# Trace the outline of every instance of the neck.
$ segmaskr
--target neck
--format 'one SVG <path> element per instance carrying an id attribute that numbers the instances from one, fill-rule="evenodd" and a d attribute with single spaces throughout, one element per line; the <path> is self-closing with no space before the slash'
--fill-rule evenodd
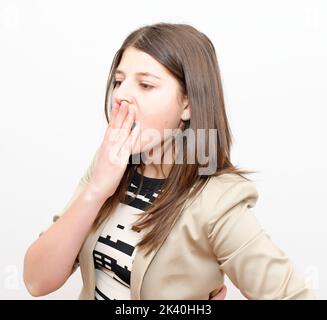
<path id="1" fill-rule="evenodd" d="M 162 170 L 160 164 L 149 164 L 144 166 L 144 170 L 143 175 L 150 178 L 161 179 L 166 179 L 169 175 L 172 165 L 168 165 L 164 164 L 162 166 Z M 141 172 L 139 168 L 138 167 L 137 170 L 140 174 Z"/>

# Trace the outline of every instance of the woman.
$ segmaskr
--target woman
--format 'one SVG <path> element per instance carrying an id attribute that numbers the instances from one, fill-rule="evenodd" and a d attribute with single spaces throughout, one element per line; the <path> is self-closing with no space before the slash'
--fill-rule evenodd
<path id="1" fill-rule="evenodd" d="M 258 195 L 255 184 L 243 176 L 249 172 L 235 167 L 230 160 L 231 135 L 225 110 L 222 87 L 215 49 L 208 37 L 191 26 L 183 24 L 159 23 L 137 29 L 128 36 L 116 54 L 111 67 L 106 89 L 105 110 L 108 126 L 102 144 L 97 150 L 89 167 L 62 213 L 55 216 L 53 224 L 27 250 L 24 263 L 24 281 L 30 293 L 35 296 L 48 294 L 61 287 L 79 265 L 84 283 L 79 299 L 219 299 L 225 296 L 224 279 L 225 273 L 247 299 L 315 299 L 313 291 L 305 286 L 304 279 L 295 273 L 292 263 L 286 254 L 274 244 L 258 223 L 251 210 L 257 201 Z M 111 108 L 108 112 L 109 100 Z"/>

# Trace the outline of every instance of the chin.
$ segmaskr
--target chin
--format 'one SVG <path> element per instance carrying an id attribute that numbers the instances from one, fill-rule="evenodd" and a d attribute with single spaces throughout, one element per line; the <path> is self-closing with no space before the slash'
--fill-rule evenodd
<path id="1" fill-rule="evenodd" d="M 145 153 L 149 153 L 150 154 L 152 149 L 155 147 L 160 146 L 161 142 L 157 142 L 149 144 L 148 142 L 146 145 L 144 145 L 139 142 L 137 142 L 132 150 L 131 154 Z"/>

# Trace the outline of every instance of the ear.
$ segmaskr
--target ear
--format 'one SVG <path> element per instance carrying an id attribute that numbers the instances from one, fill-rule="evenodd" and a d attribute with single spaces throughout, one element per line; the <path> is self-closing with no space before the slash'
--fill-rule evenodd
<path id="1" fill-rule="evenodd" d="M 191 113 L 190 107 L 189 104 L 188 97 L 186 96 L 184 96 L 182 104 L 183 108 L 182 114 L 181 115 L 181 119 L 184 121 L 186 121 L 190 119 Z"/>

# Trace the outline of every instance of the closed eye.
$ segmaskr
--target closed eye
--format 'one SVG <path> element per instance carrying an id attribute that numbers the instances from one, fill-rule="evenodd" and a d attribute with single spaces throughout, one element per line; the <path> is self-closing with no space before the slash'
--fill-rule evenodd
<path id="1" fill-rule="evenodd" d="M 152 89 L 153 88 L 155 87 L 144 83 L 140 83 L 140 85 L 143 89 L 148 90 Z M 115 80 L 113 81 L 114 87 L 115 88 L 120 85 L 122 81 L 117 81 Z"/>
<path id="2" fill-rule="evenodd" d="M 155 88 L 153 86 L 143 83 L 139 84 L 144 88 L 146 89 L 150 89 Z"/>

